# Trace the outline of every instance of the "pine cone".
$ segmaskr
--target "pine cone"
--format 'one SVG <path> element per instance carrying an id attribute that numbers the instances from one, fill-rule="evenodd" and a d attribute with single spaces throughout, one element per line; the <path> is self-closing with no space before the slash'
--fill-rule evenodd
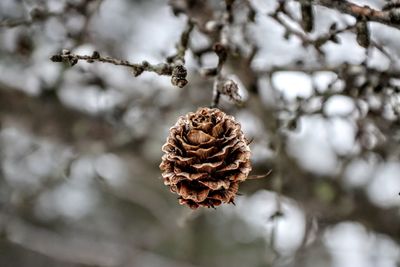
<path id="1" fill-rule="evenodd" d="M 200 206 L 207 207 L 214 207 L 224 203 L 233 203 L 234 199 L 239 187 L 239 183 L 245 181 L 251 169 L 250 158 L 250 149 L 239 124 L 230 116 L 218 109 L 200 108 L 195 113 L 191 112 L 179 118 L 175 126 L 171 128 L 166 144 L 162 147 L 163 155 L 160 167 L 165 185 L 169 186 L 171 191 L 179 195 L 179 203 L 194 209 Z"/>

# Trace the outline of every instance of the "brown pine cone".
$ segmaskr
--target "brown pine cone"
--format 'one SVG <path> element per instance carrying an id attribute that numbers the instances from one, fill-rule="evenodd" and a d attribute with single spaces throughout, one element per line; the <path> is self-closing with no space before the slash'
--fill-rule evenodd
<path id="1" fill-rule="evenodd" d="M 184 204 L 195 210 L 198 206 L 208 207 L 214 207 L 224 203 L 233 203 L 234 199 L 239 187 L 239 183 L 245 181 L 251 169 L 250 156 L 250 149 L 239 124 L 230 116 L 218 109 L 200 108 L 195 113 L 191 112 L 179 118 L 175 126 L 171 128 L 166 144 L 162 147 L 163 155 L 160 167 L 165 185 L 169 186 L 171 191 L 179 195 L 179 203 Z"/>

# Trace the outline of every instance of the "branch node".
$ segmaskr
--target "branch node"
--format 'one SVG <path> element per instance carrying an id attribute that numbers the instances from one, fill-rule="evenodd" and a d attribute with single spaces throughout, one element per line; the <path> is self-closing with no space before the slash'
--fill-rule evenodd
<path id="1" fill-rule="evenodd" d="M 177 86 L 180 88 L 183 88 L 188 82 L 186 79 L 187 75 L 187 71 L 185 67 L 182 65 L 178 65 L 174 67 L 172 71 L 171 81 L 172 85 Z"/>

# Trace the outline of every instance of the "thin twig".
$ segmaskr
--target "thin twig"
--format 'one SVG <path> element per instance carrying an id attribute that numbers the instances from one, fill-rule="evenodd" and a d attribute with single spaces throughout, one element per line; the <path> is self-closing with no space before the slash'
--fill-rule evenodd
<path id="1" fill-rule="evenodd" d="M 328 32 L 322 35 L 315 38 L 311 38 L 304 32 L 293 27 L 282 17 L 283 11 L 281 11 L 281 8 L 276 9 L 278 10 L 268 15 L 272 18 L 282 26 L 284 27 L 286 32 L 286 36 L 293 35 L 299 38 L 302 42 L 303 46 L 312 46 L 316 49 L 319 54 L 325 54 L 320 48 L 329 41 L 336 43 L 338 43 L 337 35 L 346 31 L 353 29 L 356 25 L 349 25 L 343 28 L 339 29 L 336 28 L 336 24 L 333 24 Z M 287 17 L 291 18 L 291 16 L 288 16 L 288 13 L 284 13 Z"/>
<path id="2" fill-rule="evenodd" d="M 271 175 L 272 170 L 273 169 L 269 170 L 267 173 L 260 175 L 252 175 L 248 176 L 247 180 L 250 180 L 261 179 L 265 178 L 269 176 L 270 173 Z"/>
<path id="3" fill-rule="evenodd" d="M 220 98 L 221 93 L 220 92 L 217 87 L 217 83 L 215 82 L 214 81 L 213 88 L 213 93 L 211 105 L 211 108 L 216 108 L 218 105 Z"/>
<path id="4" fill-rule="evenodd" d="M 188 20 L 185 30 L 182 33 L 180 37 L 180 41 L 178 43 L 176 48 L 177 50 L 176 54 L 167 58 L 167 62 L 171 63 L 173 62 L 178 63 L 176 62 L 181 61 L 181 65 L 185 63 L 185 54 L 188 49 L 189 45 L 189 43 L 190 35 L 194 27 L 194 22 L 190 20 Z"/>
<path id="5" fill-rule="evenodd" d="M 115 65 L 128 67 L 131 68 L 133 73 L 135 77 L 140 75 L 145 71 L 154 72 L 160 75 L 172 75 L 172 68 L 167 64 L 163 64 L 153 65 L 144 60 L 142 63 L 132 63 L 126 60 L 122 60 L 114 58 L 107 56 L 102 56 L 95 50 L 92 55 L 82 55 L 74 54 L 69 51 L 64 49 L 61 54 L 57 54 L 50 57 L 53 62 L 63 62 L 68 63 L 72 66 L 78 63 L 79 59 L 85 61 L 89 63 L 97 62 L 108 63 Z"/>
<path id="6" fill-rule="evenodd" d="M 159 75 L 164 75 L 171 76 L 171 83 L 175 86 L 182 88 L 189 82 L 186 79 L 187 75 L 187 71 L 184 65 L 185 61 L 184 57 L 188 47 L 190 35 L 194 27 L 194 23 L 190 20 L 188 20 L 187 26 L 181 35 L 180 40 L 177 45 L 177 54 L 167 58 L 167 63 L 154 64 L 144 61 L 141 63 L 132 63 L 126 60 L 122 60 L 107 56 L 101 56 L 99 52 L 95 51 L 90 55 L 79 55 L 71 53 L 69 50 L 64 49 L 61 53 L 51 56 L 50 59 L 54 62 L 63 62 L 73 66 L 81 60 L 85 61 L 89 63 L 98 62 L 107 63 L 130 68 L 134 76 L 136 77 L 140 75 L 144 72 L 153 72 Z"/>
<path id="7" fill-rule="evenodd" d="M 205 70 L 205 74 L 208 76 L 215 76 L 213 88 L 213 95 L 211 103 L 211 107 L 217 107 L 220 99 L 221 94 L 226 95 L 236 102 L 240 102 L 240 97 L 238 93 L 238 86 L 234 81 L 226 79 L 222 74 L 222 69 L 227 60 L 229 51 L 230 51 L 229 45 L 228 28 L 234 21 L 233 12 L 233 5 L 236 0 L 225 0 L 225 4 L 226 6 L 225 11 L 221 19 L 221 25 L 224 25 L 219 30 L 219 41 L 213 45 L 213 49 L 218 57 L 218 62 L 217 67 Z"/>

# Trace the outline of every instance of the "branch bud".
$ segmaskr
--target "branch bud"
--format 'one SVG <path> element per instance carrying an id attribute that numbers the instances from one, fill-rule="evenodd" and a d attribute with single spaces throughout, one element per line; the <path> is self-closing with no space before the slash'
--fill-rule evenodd
<path id="1" fill-rule="evenodd" d="M 367 20 L 366 22 L 365 18 L 361 18 L 363 19 L 359 19 L 356 24 L 356 32 L 357 36 L 356 38 L 359 45 L 365 48 L 368 48 L 370 44 L 370 32 L 369 30 Z"/>

